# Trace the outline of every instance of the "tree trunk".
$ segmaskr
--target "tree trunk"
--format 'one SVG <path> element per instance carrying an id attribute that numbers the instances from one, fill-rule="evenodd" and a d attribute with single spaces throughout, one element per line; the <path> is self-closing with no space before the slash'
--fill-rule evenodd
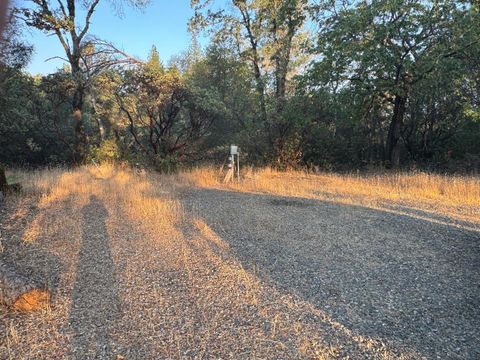
<path id="1" fill-rule="evenodd" d="M 74 149 L 74 162 L 77 164 L 83 160 L 86 154 L 86 137 L 83 124 L 83 110 L 85 91 L 83 76 L 79 63 L 80 55 L 74 55 L 70 64 L 72 75 L 76 83 L 76 88 L 72 100 L 72 113 L 75 124 L 74 129 L 75 140 Z M 75 51 L 80 52 L 80 50 L 78 49 Z M 79 45 L 76 46 L 79 48 Z"/>
<path id="2" fill-rule="evenodd" d="M 2 192 L 6 190 L 8 185 L 7 182 L 5 173 L 5 169 L 4 168 L 0 166 L 0 191 L 2 191 Z"/>
<path id="3" fill-rule="evenodd" d="M 107 138 L 108 134 L 108 130 L 104 124 L 104 122 L 101 116 L 98 116 L 97 105 L 96 99 L 94 95 L 91 99 L 93 107 L 95 114 L 95 120 L 97 124 L 98 128 L 98 134 L 100 141 L 100 142 L 104 142 Z"/>
<path id="4" fill-rule="evenodd" d="M 75 163 L 79 163 L 83 160 L 85 153 L 85 147 L 86 139 L 84 131 L 82 115 L 83 101 L 83 91 L 80 87 L 82 86 L 79 85 L 73 97 L 72 104 L 72 113 L 75 124 L 74 129 L 75 140 L 74 153 L 74 159 Z"/>
<path id="5" fill-rule="evenodd" d="M 50 298 L 50 292 L 46 289 L 30 279 L 20 274 L 0 260 L 0 302 L 5 305 L 17 311 L 32 311 L 44 308 L 49 304 Z"/>
<path id="6" fill-rule="evenodd" d="M 17 183 L 12 184 L 8 184 L 5 173 L 5 169 L 4 168 L 0 166 L 0 191 L 2 195 L 6 193 L 14 193 L 18 192 L 22 190 L 22 188 L 21 184 Z"/>
<path id="7" fill-rule="evenodd" d="M 398 168 L 400 165 L 400 138 L 403 125 L 403 120 L 405 112 L 407 97 L 405 96 L 396 96 L 394 104 L 394 110 L 391 123 L 389 129 L 387 137 L 386 152 L 386 159 L 388 162 L 388 168 Z"/>
<path id="8" fill-rule="evenodd" d="M 261 73 L 260 66 L 259 67 L 257 56 L 255 56 L 254 59 L 253 64 L 254 70 L 254 74 L 256 81 L 256 89 L 259 97 L 260 103 L 261 120 L 265 125 L 267 122 L 267 116 L 265 96 L 265 89 Z M 255 50 L 256 52 L 256 47 Z"/>

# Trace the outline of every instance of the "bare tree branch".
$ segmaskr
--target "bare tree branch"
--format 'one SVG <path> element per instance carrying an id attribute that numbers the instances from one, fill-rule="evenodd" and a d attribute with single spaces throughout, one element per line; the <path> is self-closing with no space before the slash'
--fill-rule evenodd
<path id="1" fill-rule="evenodd" d="M 94 12 L 96 7 L 98 4 L 100 0 L 95 0 L 91 5 L 89 9 L 86 17 L 84 29 L 83 29 L 78 37 L 80 40 L 81 41 L 89 29 L 90 23 L 91 18 Z"/>

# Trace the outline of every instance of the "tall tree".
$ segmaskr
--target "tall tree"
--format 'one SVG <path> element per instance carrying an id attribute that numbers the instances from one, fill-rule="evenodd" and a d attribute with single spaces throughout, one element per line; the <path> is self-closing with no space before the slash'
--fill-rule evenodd
<path id="1" fill-rule="evenodd" d="M 259 101 L 260 120 L 265 127 L 267 137 L 276 153 L 274 156 L 277 160 L 284 147 L 289 128 L 288 122 L 284 121 L 282 114 L 285 104 L 288 87 L 289 76 L 297 64 L 293 61 L 298 58 L 299 45 L 305 34 L 304 24 L 307 18 L 307 0 L 231 0 L 232 11 L 209 7 L 209 1 L 193 0 L 192 5 L 195 11 L 195 15 L 192 19 L 191 24 L 201 28 L 214 29 L 216 39 L 222 40 L 227 37 L 234 41 L 241 56 L 250 63 L 255 82 L 255 86 Z M 272 99 L 270 107 L 268 99 Z"/>
<path id="2" fill-rule="evenodd" d="M 84 70 L 86 65 L 84 54 L 86 49 L 91 48 L 91 43 L 86 40 L 89 33 L 92 18 L 101 0 L 85 0 L 81 2 L 77 0 L 28 0 L 30 6 L 17 9 L 27 24 L 30 26 L 56 36 L 65 51 L 66 59 L 70 66 L 71 73 L 77 85 L 72 100 L 72 114 L 75 121 L 75 162 L 81 161 L 85 155 L 87 138 L 85 134 L 82 115 L 88 84 Z M 130 5 L 143 7 L 149 0 L 129 0 Z M 121 6 L 122 1 L 112 1 L 114 5 Z M 80 2 L 85 11 L 81 12 L 77 7 Z"/>
<path id="3" fill-rule="evenodd" d="M 444 71 L 455 66 L 454 62 L 459 60 L 464 50 L 479 42 L 471 37 L 478 25 L 472 28 L 465 22 L 460 28 L 456 21 L 465 21 L 464 15 L 470 15 L 470 7 L 461 1 L 380 0 L 369 2 L 358 2 L 351 6 L 335 3 L 333 7 L 321 8 L 319 20 L 321 29 L 318 41 L 317 55 L 322 59 L 314 66 L 315 71 L 322 68 L 332 74 L 331 80 L 353 83 L 384 100 L 391 110 L 391 118 L 385 148 L 385 160 L 390 167 L 399 167 L 401 159 L 401 138 L 407 105 L 413 88 L 440 69 Z M 467 42 L 463 41 L 464 38 L 472 39 Z"/>
<path id="4" fill-rule="evenodd" d="M 116 97 L 129 134 L 133 138 L 134 150 L 138 149 L 142 154 L 148 158 L 150 164 L 161 170 L 171 170 L 179 158 L 190 154 L 195 143 L 204 136 L 213 122 L 223 110 L 222 105 L 215 96 L 206 90 L 189 85 L 178 69 L 172 67 L 165 70 L 154 46 L 150 54 L 148 61 L 124 72 L 123 80 L 116 92 Z"/>

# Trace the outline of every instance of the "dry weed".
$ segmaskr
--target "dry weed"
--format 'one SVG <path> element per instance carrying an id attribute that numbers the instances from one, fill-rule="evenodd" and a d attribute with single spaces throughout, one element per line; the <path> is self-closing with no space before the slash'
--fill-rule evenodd
<path id="1" fill-rule="evenodd" d="M 3 244 L 8 255 L 24 248 L 19 264 L 36 269 L 56 286 L 53 308 L 31 317 L 21 318 L 4 313 L 0 314 L 0 329 L 6 342 L 0 345 L 0 357 L 23 358 L 92 358 L 100 356 L 135 359 L 174 358 L 261 358 L 298 357 L 324 359 L 344 357 L 349 355 L 376 358 L 399 358 L 379 340 L 357 336 L 313 305 L 264 281 L 252 270 L 247 270 L 232 253 L 229 244 L 203 220 L 187 218 L 177 197 L 178 183 L 209 187 L 223 187 L 215 169 L 200 169 L 174 176 L 166 176 L 109 165 L 83 167 L 76 170 L 57 169 L 29 172 L 16 171 L 16 175 L 24 185 L 27 198 L 37 199 L 36 206 L 15 205 L 9 229 L 10 239 L 17 231 L 20 244 L 11 241 Z M 357 197 L 388 199 L 411 199 L 418 197 L 435 201 L 446 199 L 452 204 L 474 206 L 480 197 L 475 179 L 451 180 L 427 176 L 411 178 L 415 185 L 409 185 L 407 175 L 364 178 L 355 176 L 313 175 L 302 173 L 281 174 L 268 169 L 255 172 L 248 169 L 244 181 L 227 185 L 228 189 L 256 192 L 260 191 L 292 196 L 321 197 L 319 192 L 357 201 Z M 468 190 L 474 193 L 461 197 L 460 192 Z M 405 353 L 401 357 L 410 358 L 416 355 Z M 97 288 L 96 279 L 103 283 L 102 288 Z M 424 190 L 427 185 L 437 190 Z M 85 301 L 85 291 L 91 292 Z"/>
<path id="2" fill-rule="evenodd" d="M 473 176 L 441 175 L 418 172 L 406 173 L 392 173 L 361 175 L 357 174 L 308 173 L 299 171 L 279 172 L 270 168 L 257 169 L 249 168 L 244 169 L 240 182 L 234 181 L 225 185 L 222 181 L 222 174 L 216 169 L 208 167 L 194 169 L 180 174 L 178 182 L 182 182 L 187 185 L 211 188 L 220 188 L 243 192 L 266 193 L 278 195 L 311 198 L 342 203 L 355 204 L 377 208 L 388 209 L 402 213 L 402 207 L 406 206 L 411 210 L 447 216 L 460 220 L 480 222 L 480 178 Z"/>

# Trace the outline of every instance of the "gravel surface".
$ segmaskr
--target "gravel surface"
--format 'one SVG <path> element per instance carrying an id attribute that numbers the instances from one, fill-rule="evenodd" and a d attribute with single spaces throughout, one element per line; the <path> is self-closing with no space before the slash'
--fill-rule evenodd
<path id="1" fill-rule="evenodd" d="M 343 325 L 354 334 L 380 340 L 396 353 L 409 352 L 428 359 L 480 359 L 480 228 L 462 227 L 462 224 L 444 225 L 434 218 L 428 219 L 402 215 L 349 205 L 341 205 L 312 200 L 213 190 L 199 189 L 186 191 L 182 195 L 184 208 L 193 216 L 202 218 L 222 239 L 229 243 L 232 253 L 248 269 L 254 269 L 264 282 L 273 284 L 277 288 L 294 294 L 327 314 L 335 321 Z M 359 354 L 349 353 L 350 358 L 358 358 Z"/>
<path id="2" fill-rule="evenodd" d="M 65 175 L 49 196 L 26 196 L 8 200 L 0 209 L 0 257 L 26 274 L 43 280 L 53 291 L 52 307 L 39 313 L 19 314 L 0 307 L 0 359 L 333 359 L 480 359 L 480 266 L 480 228 L 443 218 L 425 219 L 433 215 L 401 209 L 410 216 L 352 206 L 304 199 L 180 187 L 163 187 L 158 180 L 122 173 L 102 177 L 82 170 Z"/>

